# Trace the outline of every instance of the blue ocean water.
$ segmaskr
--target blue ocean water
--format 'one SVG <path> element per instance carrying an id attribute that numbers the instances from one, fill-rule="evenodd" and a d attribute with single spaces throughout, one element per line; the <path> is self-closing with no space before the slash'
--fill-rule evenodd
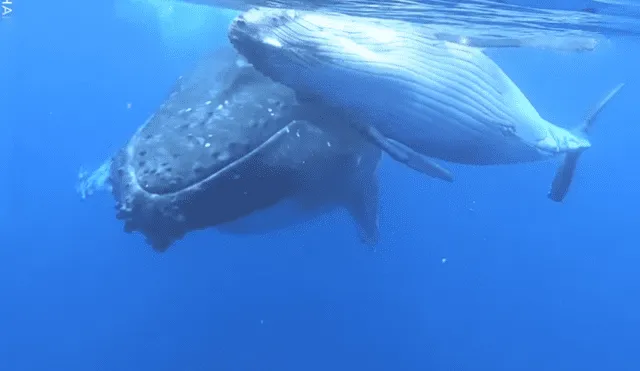
<path id="1" fill-rule="evenodd" d="M 522 370 L 640 370 L 640 299 L 638 229 L 640 201 L 637 145 L 640 45 L 637 39 L 618 38 L 588 54 L 519 49 L 488 51 L 521 88 L 545 118 L 566 127 L 577 125 L 591 106 L 619 81 L 626 87 L 601 116 L 593 133 L 593 147 L 582 157 L 572 190 L 564 204 L 551 203 L 545 196 L 557 163 L 494 167 L 450 166 L 457 176 L 454 185 L 431 180 L 384 158 L 378 175 L 381 183 L 381 244 L 372 252 L 359 244 L 348 215 L 340 210 L 289 230 L 262 236 L 228 236 L 209 230 L 192 233 L 163 254 L 152 252 L 139 234 L 125 234 L 114 216 L 112 197 L 104 193 L 82 201 L 73 188 L 79 167 L 96 165 L 120 148 L 162 101 L 178 75 L 212 45 L 225 42 L 227 15 L 200 13 L 200 25 L 177 11 L 160 21 L 154 7 L 142 3 L 121 9 L 112 2 L 14 2 L 13 13 L 0 23 L 0 123 L 0 370 L 202 371 L 207 370 Z"/>

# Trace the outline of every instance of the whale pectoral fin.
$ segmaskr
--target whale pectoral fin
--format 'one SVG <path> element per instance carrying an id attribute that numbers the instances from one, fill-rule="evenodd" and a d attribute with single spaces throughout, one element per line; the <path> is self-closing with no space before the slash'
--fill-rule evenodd
<path id="1" fill-rule="evenodd" d="M 590 131 L 598 116 L 611 100 L 613 98 L 616 96 L 625 84 L 621 83 L 616 86 L 601 100 L 594 106 L 588 114 L 583 123 L 577 130 L 581 132 L 585 135 L 589 134 L 589 130 Z"/>
<path id="2" fill-rule="evenodd" d="M 567 153 L 563 164 L 558 169 L 552 183 L 551 189 L 548 194 L 548 198 L 556 202 L 561 202 L 565 197 L 571 185 L 579 157 L 581 152 Z"/>
<path id="3" fill-rule="evenodd" d="M 403 144 L 392 139 L 385 137 L 376 129 L 372 126 L 367 126 L 359 129 L 363 135 L 379 147 L 392 158 L 397 161 L 404 164 L 413 169 L 428 176 L 444 180 L 449 182 L 453 182 L 453 176 L 451 172 L 434 161 L 420 154 Z"/>
<path id="4" fill-rule="evenodd" d="M 97 192 L 104 191 L 111 192 L 111 181 L 110 177 L 111 159 L 108 159 L 98 168 L 89 174 L 87 171 L 81 168 L 78 175 L 78 182 L 76 185 L 76 190 L 83 200 Z"/>
<path id="5" fill-rule="evenodd" d="M 375 172 L 371 172 L 366 174 L 363 174 L 354 179 L 352 187 L 345 187 L 346 189 L 343 197 L 342 204 L 354 220 L 359 234 L 360 240 L 364 243 L 370 246 L 376 245 L 379 240 L 379 189 L 378 180 Z"/>
<path id="6" fill-rule="evenodd" d="M 401 143 L 389 138 L 385 138 L 387 142 L 396 149 L 401 157 L 402 162 L 413 169 L 431 177 L 438 178 L 449 182 L 453 182 L 453 175 L 449 170 L 441 166 L 436 162 L 406 146 Z"/>
<path id="7" fill-rule="evenodd" d="M 451 33 L 440 32 L 435 34 L 436 38 L 443 41 L 469 46 L 484 50 L 486 49 L 507 48 L 521 48 L 525 47 L 534 48 L 555 50 L 567 52 L 573 52 L 590 51 L 594 50 L 598 43 L 597 39 L 589 37 L 574 37 L 560 38 L 538 37 L 531 36 L 531 37 L 512 38 L 504 37 L 499 38 L 471 36 Z"/>
<path id="8" fill-rule="evenodd" d="M 567 153 L 563 163 L 557 171 L 552 184 L 551 189 L 548 194 L 548 198 L 556 202 L 561 202 L 565 197 L 571 185 L 576 168 L 578 160 L 583 151 L 577 151 L 575 152 Z M 598 116 L 615 95 L 616 96 L 624 85 L 622 82 L 615 87 L 600 101 L 595 105 L 587 116 L 583 124 L 575 130 L 577 135 L 588 135 L 594 123 Z"/>
<path id="9" fill-rule="evenodd" d="M 397 161 L 415 170 L 428 176 L 452 182 L 454 177 L 450 171 L 442 167 L 432 160 L 401 143 L 386 137 L 373 126 L 358 121 L 351 120 L 349 125 L 358 132 L 367 140 L 378 147 L 392 158 Z M 303 109 L 299 109 L 297 113 L 297 117 L 302 118 L 306 118 L 314 123 L 313 115 L 319 115 L 313 111 L 323 106 L 322 100 L 312 94 L 296 92 L 296 97 L 299 102 L 306 104 Z M 326 129 L 332 120 L 327 120 L 327 122 L 323 122 L 323 128 Z M 345 118 L 338 114 L 341 120 Z"/>

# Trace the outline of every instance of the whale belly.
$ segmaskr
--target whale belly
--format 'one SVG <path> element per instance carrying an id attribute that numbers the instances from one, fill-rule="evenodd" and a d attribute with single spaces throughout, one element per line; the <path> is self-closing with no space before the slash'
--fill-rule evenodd
<path id="1" fill-rule="evenodd" d="M 544 125 L 533 126 L 528 122 L 519 125 L 516 121 L 530 120 L 526 115 L 510 112 L 508 107 L 475 97 L 484 94 L 481 90 L 452 84 L 443 89 L 436 74 L 405 77 L 401 79 L 390 75 L 372 65 L 369 73 L 356 73 L 352 70 L 345 76 L 343 70 L 333 71 L 327 69 L 309 80 L 318 81 L 313 88 L 330 105 L 347 111 L 359 123 L 376 127 L 384 136 L 394 139 L 427 156 L 458 163 L 479 165 L 517 163 L 535 161 L 545 157 L 532 143 L 541 138 Z M 516 127 L 534 128 L 533 140 L 529 142 L 515 132 Z M 531 121 L 536 122 L 537 114 Z"/>

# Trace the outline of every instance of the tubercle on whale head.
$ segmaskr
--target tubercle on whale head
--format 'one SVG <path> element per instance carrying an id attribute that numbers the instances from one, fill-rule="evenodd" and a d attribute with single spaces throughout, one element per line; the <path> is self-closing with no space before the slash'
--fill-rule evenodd
<path id="1" fill-rule="evenodd" d="M 291 72 L 297 70 L 295 54 L 295 47 L 282 41 L 279 28 L 295 16 L 294 11 L 290 11 L 275 9 L 264 9 L 256 8 L 243 13 L 234 18 L 229 27 L 228 38 L 231 44 L 242 57 L 257 70 L 274 81 L 287 85 L 289 73 L 282 74 L 284 71 Z"/>
<path id="2" fill-rule="evenodd" d="M 145 238 L 148 244 L 157 252 L 163 252 L 176 241 L 182 238 L 189 230 L 181 212 L 176 206 L 178 203 L 174 195 L 159 195 L 148 192 L 139 184 L 135 174 L 130 165 L 132 149 L 132 142 L 122 149 L 112 158 L 109 177 L 112 184 L 112 194 L 115 200 L 115 218 L 123 222 L 123 230 L 127 233 L 140 232 Z"/>
<path id="3" fill-rule="evenodd" d="M 247 13 L 242 13 L 233 19 L 229 27 L 227 35 L 230 42 L 239 54 L 245 58 L 251 63 L 257 54 L 262 52 L 262 45 L 259 28 L 246 21 L 245 14 Z"/>
<path id="4" fill-rule="evenodd" d="M 269 27 L 271 28 L 278 27 L 285 24 L 290 21 L 295 20 L 300 14 L 298 11 L 290 9 L 266 8 L 254 7 L 238 15 L 233 22 L 238 22 L 245 26 L 250 25 L 254 27 Z"/>
<path id="5" fill-rule="evenodd" d="M 298 13 L 293 10 L 258 8 L 253 8 L 236 16 L 232 21 L 228 30 L 228 38 L 237 50 L 242 54 L 264 52 L 271 48 L 279 49 L 286 48 L 278 34 L 282 27 L 291 21 L 297 18 Z"/>

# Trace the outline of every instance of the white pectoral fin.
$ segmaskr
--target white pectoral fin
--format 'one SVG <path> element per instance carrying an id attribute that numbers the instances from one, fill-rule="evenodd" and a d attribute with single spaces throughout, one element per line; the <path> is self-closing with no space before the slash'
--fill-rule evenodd
<path id="1" fill-rule="evenodd" d="M 434 161 L 419 153 L 399 142 L 384 136 L 372 125 L 359 127 L 359 131 L 370 141 L 376 145 L 389 155 L 393 159 L 415 170 L 428 176 L 444 180 L 449 182 L 453 182 L 453 176 L 451 172 Z"/>
<path id="2" fill-rule="evenodd" d="M 556 202 L 562 202 L 568 192 L 574 176 L 578 160 L 584 150 L 581 149 L 576 151 L 567 153 L 565 157 L 564 161 L 557 171 L 552 184 L 551 189 L 548 194 L 548 198 Z M 594 106 L 582 125 L 575 131 L 578 131 L 577 135 L 587 135 L 596 119 L 605 106 L 609 103 L 614 96 L 616 96 L 624 84 L 618 84 L 615 88 L 610 91 L 605 97 Z"/>
<path id="3" fill-rule="evenodd" d="M 588 134 L 595 121 L 599 115 L 609 102 L 617 95 L 624 85 L 624 83 L 620 83 L 615 87 L 602 99 L 593 107 L 587 116 L 583 124 L 579 129 L 585 134 Z"/>
<path id="4" fill-rule="evenodd" d="M 434 35 L 440 40 L 483 49 L 510 48 L 535 48 L 549 50 L 555 50 L 565 52 L 573 52 L 592 51 L 598 44 L 598 40 L 592 37 L 578 35 L 562 37 L 534 36 L 510 37 L 502 36 L 498 38 L 479 35 L 463 35 L 455 33 L 439 32 Z"/>
<path id="5" fill-rule="evenodd" d="M 444 180 L 449 182 L 453 182 L 453 176 L 450 171 L 442 167 L 432 160 L 401 143 L 385 136 L 374 126 L 356 119 L 348 119 L 343 116 L 337 115 L 343 120 L 349 121 L 348 125 L 354 129 L 366 140 L 376 146 L 389 155 L 392 159 L 428 176 Z M 310 106 L 305 106 L 304 109 L 299 110 L 298 117 L 309 120 L 313 123 L 313 110 L 323 106 L 323 102 L 313 95 L 304 94 L 297 92 L 296 94 L 298 101 L 304 102 L 312 105 Z M 323 123 L 325 130 L 328 123 Z"/>
<path id="6" fill-rule="evenodd" d="M 392 139 L 386 138 L 387 143 L 393 148 L 392 151 L 394 151 L 396 156 L 394 159 L 405 164 L 411 168 L 428 176 L 451 182 L 453 181 L 453 175 L 449 170 L 441 166 L 436 162 L 427 157 Z M 388 150 L 387 152 L 391 157 L 391 153 Z"/>
<path id="7" fill-rule="evenodd" d="M 109 158 L 97 169 L 90 173 L 81 168 L 78 175 L 78 181 L 76 185 L 76 191 L 83 200 L 97 192 L 105 191 L 110 193 L 111 189 L 110 173 L 111 161 Z"/>

